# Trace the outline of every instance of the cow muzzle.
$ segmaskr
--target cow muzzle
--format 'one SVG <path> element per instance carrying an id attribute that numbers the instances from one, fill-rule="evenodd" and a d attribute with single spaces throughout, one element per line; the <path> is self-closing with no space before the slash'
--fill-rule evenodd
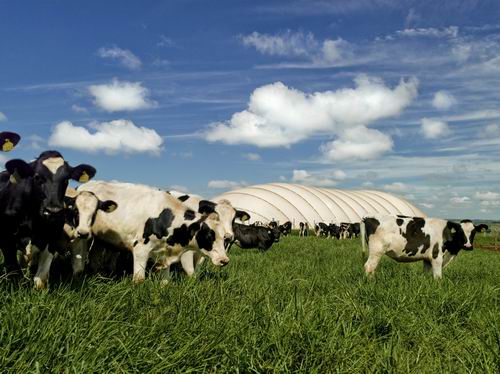
<path id="1" fill-rule="evenodd" d="M 220 257 L 216 259 L 213 259 L 212 261 L 215 266 L 223 267 L 227 265 L 229 262 L 229 258 L 226 256 L 222 257 Z"/>
<path id="2" fill-rule="evenodd" d="M 90 232 L 86 232 L 78 231 L 77 229 L 76 234 L 77 238 L 86 239 L 88 239 L 90 236 Z"/>
<path id="3" fill-rule="evenodd" d="M 43 215 L 47 217 L 50 216 L 56 215 L 61 213 L 63 209 L 62 207 L 45 207 L 43 211 Z"/>
<path id="4" fill-rule="evenodd" d="M 470 244 L 465 244 L 464 247 L 465 250 L 473 250 L 473 246 Z"/>

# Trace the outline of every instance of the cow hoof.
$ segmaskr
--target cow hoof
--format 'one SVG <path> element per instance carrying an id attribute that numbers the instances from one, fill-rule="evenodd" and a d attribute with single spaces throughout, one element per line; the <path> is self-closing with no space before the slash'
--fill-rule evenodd
<path id="1" fill-rule="evenodd" d="M 34 288 L 37 290 L 42 290 L 47 288 L 47 282 L 38 277 L 35 277 L 34 280 Z"/>

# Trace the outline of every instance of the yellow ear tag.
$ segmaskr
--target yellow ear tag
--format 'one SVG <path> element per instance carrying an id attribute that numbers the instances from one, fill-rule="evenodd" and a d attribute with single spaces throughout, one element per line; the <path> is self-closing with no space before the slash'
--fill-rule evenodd
<path id="1" fill-rule="evenodd" d="M 79 179 L 79 182 L 84 183 L 88 181 L 89 181 L 90 177 L 89 176 L 86 172 L 87 171 L 83 171 L 82 174 Z"/>
<path id="2" fill-rule="evenodd" d="M 12 173 L 9 178 L 9 180 L 12 184 L 16 184 L 17 183 L 17 179 L 16 178 Z"/>
<path id="3" fill-rule="evenodd" d="M 4 144 L 2 146 L 2 151 L 6 152 L 10 151 L 14 148 L 14 144 L 10 141 L 11 140 L 7 138 L 4 140 Z"/>
<path id="4" fill-rule="evenodd" d="M 242 222 L 244 222 L 248 220 L 250 218 L 246 215 L 244 215 L 241 219 Z"/>

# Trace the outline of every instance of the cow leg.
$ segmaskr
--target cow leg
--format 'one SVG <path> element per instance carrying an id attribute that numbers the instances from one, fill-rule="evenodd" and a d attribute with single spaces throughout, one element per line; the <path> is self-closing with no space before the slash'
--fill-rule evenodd
<path id="1" fill-rule="evenodd" d="M 424 260 L 423 263 L 423 269 L 425 273 L 430 273 L 432 271 L 432 267 L 431 262 L 430 262 L 426 260 Z"/>
<path id="2" fill-rule="evenodd" d="M 443 268 L 447 266 L 455 257 L 455 256 L 450 254 L 447 252 L 446 252 L 443 259 Z"/>
<path id="3" fill-rule="evenodd" d="M 190 277 L 194 275 L 195 271 L 195 261 L 194 257 L 195 251 L 191 250 L 188 250 L 181 255 L 180 260 L 182 267 L 186 274 Z"/>
<path id="4" fill-rule="evenodd" d="M 365 272 L 368 277 L 373 277 L 376 269 L 384 253 L 383 248 L 380 246 L 376 246 L 368 244 L 368 250 L 369 256 L 364 266 Z"/>
<path id="5" fill-rule="evenodd" d="M 432 260 L 431 263 L 432 267 L 432 271 L 434 279 L 441 279 L 442 275 L 443 259 L 441 256 L 436 257 L 438 258 Z"/>
<path id="6" fill-rule="evenodd" d="M 48 249 L 48 244 L 45 249 L 40 253 L 37 272 L 34 278 L 34 287 L 39 290 L 47 287 L 49 276 L 51 264 L 54 256 Z M 36 247 L 35 244 L 31 246 Z"/>
<path id="7" fill-rule="evenodd" d="M 15 245 L 6 244 L 6 246 L 2 245 L 2 251 L 4 259 L 5 268 L 8 276 L 19 277 L 22 273 L 17 257 L 17 251 Z"/>
<path id="8" fill-rule="evenodd" d="M 137 244 L 133 250 L 133 279 L 134 283 L 142 283 L 145 279 L 145 272 L 147 261 L 149 257 L 150 251 L 149 247 L 145 244 Z"/>

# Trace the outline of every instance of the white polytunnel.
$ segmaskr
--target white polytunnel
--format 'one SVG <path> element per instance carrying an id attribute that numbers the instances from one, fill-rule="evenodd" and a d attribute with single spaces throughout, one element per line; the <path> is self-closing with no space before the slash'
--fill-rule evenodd
<path id="1" fill-rule="evenodd" d="M 402 198 L 384 192 L 372 190 L 354 190 L 328 189 L 297 184 L 279 183 L 270 183 L 245 187 L 226 192 L 214 198 L 214 202 L 223 199 L 228 199 L 235 208 L 247 211 L 251 216 L 250 223 L 257 221 L 267 223 L 273 220 L 282 223 L 288 221 L 292 222 L 294 228 L 298 227 L 300 222 L 306 222 L 312 227 L 319 222 L 331 223 L 350 222 L 360 222 L 362 217 L 372 214 L 379 213 L 394 215 L 416 216 L 425 217 L 426 214 Z"/>

